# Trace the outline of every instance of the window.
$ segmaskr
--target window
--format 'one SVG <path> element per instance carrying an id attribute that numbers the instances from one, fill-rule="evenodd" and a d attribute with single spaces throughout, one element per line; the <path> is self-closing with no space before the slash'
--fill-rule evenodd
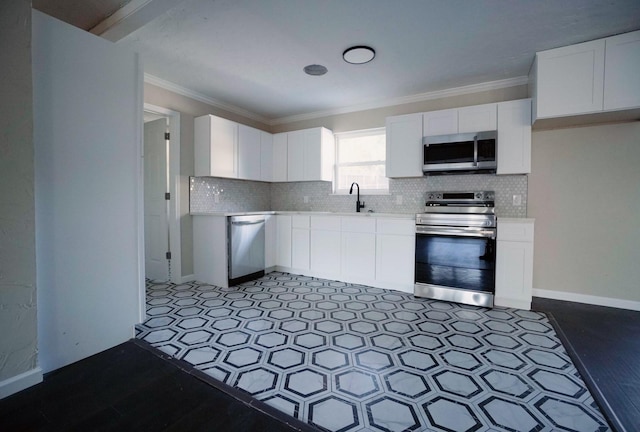
<path id="1" fill-rule="evenodd" d="M 385 128 L 372 129 L 335 134 L 336 144 L 336 172 L 334 186 L 334 194 L 347 194 L 352 182 L 357 182 L 361 192 L 370 193 L 388 193 L 388 180 L 385 176 L 386 144 L 386 137 Z"/>

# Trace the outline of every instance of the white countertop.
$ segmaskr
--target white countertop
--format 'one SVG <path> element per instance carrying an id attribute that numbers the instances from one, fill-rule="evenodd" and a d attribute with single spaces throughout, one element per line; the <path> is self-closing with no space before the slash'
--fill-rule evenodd
<path id="1" fill-rule="evenodd" d="M 340 216 L 369 217 L 388 218 L 415 219 L 415 213 L 375 213 L 363 212 L 359 213 L 355 212 L 331 212 L 309 211 L 261 211 L 257 212 L 193 212 L 189 215 L 196 216 L 213 216 L 222 217 L 248 215 L 273 215 L 277 214 L 290 215 L 295 215 Z"/>

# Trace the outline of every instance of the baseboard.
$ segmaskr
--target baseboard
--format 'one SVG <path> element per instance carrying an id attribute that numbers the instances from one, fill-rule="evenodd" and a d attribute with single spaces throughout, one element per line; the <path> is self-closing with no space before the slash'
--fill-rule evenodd
<path id="1" fill-rule="evenodd" d="M 500 298 L 496 297 L 494 300 L 494 305 L 500 307 L 512 308 L 524 310 L 531 310 L 531 301 L 524 300 L 518 299 L 504 298 Z"/>
<path id="2" fill-rule="evenodd" d="M 631 310 L 640 311 L 640 302 L 628 300 L 604 297 L 582 294 L 566 292 L 538 289 L 533 288 L 533 296 L 557 300 L 569 301 L 578 303 L 582 303 Z"/>
<path id="3" fill-rule="evenodd" d="M 43 373 L 41 367 L 36 367 L 36 368 L 0 382 L 0 400 L 39 383 L 43 381 Z"/>
<path id="4" fill-rule="evenodd" d="M 183 276 L 181 278 L 181 283 L 185 283 L 195 281 L 196 279 L 194 274 L 189 275 Z"/>

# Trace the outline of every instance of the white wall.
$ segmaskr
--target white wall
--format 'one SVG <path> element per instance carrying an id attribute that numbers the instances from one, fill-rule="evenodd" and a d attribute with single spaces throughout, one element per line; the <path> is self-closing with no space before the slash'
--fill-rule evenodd
<path id="1" fill-rule="evenodd" d="M 41 374 L 37 368 L 36 303 L 36 276 L 33 142 L 31 62 L 31 2 L 26 0 L 0 2 L 0 37 L 3 59 L 0 63 L 0 162 L 0 392 L 0 398 L 41 380 Z"/>
<path id="2" fill-rule="evenodd" d="M 534 288 L 539 289 L 640 302 L 640 122 L 626 123 L 533 132 L 532 141 L 532 172 L 529 177 L 529 193 L 528 216 L 535 218 Z"/>
<path id="3" fill-rule="evenodd" d="M 139 293 L 143 286 L 142 182 L 141 143 L 142 115 L 142 75 L 137 55 L 100 38 L 33 10 L 34 123 L 37 281 L 38 285 L 38 323 L 40 366 L 47 372 L 107 349 L 133 337 L 140 310 Z"/>

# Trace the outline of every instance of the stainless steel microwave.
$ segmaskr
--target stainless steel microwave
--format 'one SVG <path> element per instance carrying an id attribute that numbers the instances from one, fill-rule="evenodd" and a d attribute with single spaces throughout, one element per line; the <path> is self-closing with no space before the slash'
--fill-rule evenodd
<path id="1" fill-rule="evenodd" d="M 483 131 L 483 132 L 433 136 L 423 137 L 423 171 L 425 175 L 458 173 L 495 173 L 497 168 L 497 131 Z"/>

